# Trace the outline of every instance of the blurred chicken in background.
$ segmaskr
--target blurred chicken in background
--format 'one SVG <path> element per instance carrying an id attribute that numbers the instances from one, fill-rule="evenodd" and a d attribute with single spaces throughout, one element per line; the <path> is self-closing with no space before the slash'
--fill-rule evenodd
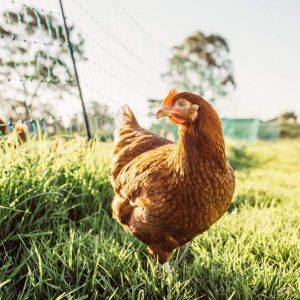
<path id="1" fill-rule="evenodd" d="M 6 142 L 8 146 L 13 147 L 17 147 L 15 146 L 23 144 L 27 141 L 28 129 L 27 125 L 21 122 L 17 122 L 14 127 L 14 129 L 11 133 L 7 134 L 6 138 Z"/>
<path id="2" fill-rule="evenodd" d="M 5 124 L 6 124 L 1 118 L 0 121 L 0 136 L 1 136 L 5 135 L 6 131 L 6 127 Z"/>

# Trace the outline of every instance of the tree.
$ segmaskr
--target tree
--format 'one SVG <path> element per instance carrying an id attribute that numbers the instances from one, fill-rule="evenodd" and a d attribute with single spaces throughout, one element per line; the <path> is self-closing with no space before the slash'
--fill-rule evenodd
<path id="1" fill-rule="evenodd" d="M 88 103 L 87 110 L 90 118 L 95 120 L 94 124 L 95 123 L 94 127 L 98 128 L 99 129 L 112 129 L 112 128 L 114 124 L 114 119 L 111 112 L 109 108 L 106 104 L 100 104 L 99 102 L 95 101 L 91 101 Z"/>
<path id="2" fill-rule="evenodd" d="M 298 118 L 295 112 L 291 111 L 289 112 L 285 112 L 280 115 L 279 118 L 278 118 L 281 123 L 297 123 L 297 118 Z"/>
<path id="3" fill-rule="evenodd" d="M 34 117 L 57 118 L 54 109 L 55 101 L 50 105 L 44 95 L 51 95 L 51 99 L 59 100 L 63 99 L 65 94 L 75 94 L 76 90 L 76 83 L 74 78 L 64 26 L 53 16 L 43 14 L 34 8 L 23 6 L 18 12 L 9 11 L 3 12 L 3 20 L 0 24 L 0 38 L 5 44 L 0 54 L 0 89 L 2 104 L 4 103 L 6 112 L 11 119 L 28 119 Z M 73 25 L 69 30 L 72 37 L 74 52 L 78 60 L 84 60 L 84 40 L 79 33 L 75 33 Z"/>
<path id="4" fill-rule="evenodd" d="M 232 62 L 229 57 L 229 48 L 227 42 L 222 36 L 214 34 L 207 35 L 199 31 L 194 34 L 186 38 L 183 43 L 173 48 L 171 58 L 169 62 L 170 66 L 169 72 L 163 75 L 176 89 L 198 93 L 208 100 L 212 102 L 216 100 L 219 97 L 224 96 L 235 87 L 235 83 L 233 75 L 233 71 Z"/>
<path id="5" fill-rule="evenodd" d="M 105 141 L 109 139 L 113 139 L 114 119 L 112 114 L 108 106 L 104 104 L 100 104 L 99 102 L 95 101 L 89 101 L 87 107 L 87 111 L 93 136 L 98 136 L 101 140 Z M 73 129 L 79 131 L 83 132 L 84 127 L 83 118 L 78 118 L 75 114 L 71 120 L 71 125 Z"/>
<path id="6" fill-rule="evenodd" d="M 199 31 L 194 34 L 186 38 L 183 43 L 172 48 L 172 55 L 169 62 L 169 71 L 162 77 L 168 80 L 170 85 L 180 90 L 193 92 L 202 95 L 206 99 L 213 102 L 219 97 L 225 96 L 229 92 L 235 88 L 235 83 L 233 73 L 232 62 L 229 57 L 229 48 L 225 39 L 219 35 L 206 35 Z M 172 133 L 176 132 L 176 127 L 165 120 L 161 120 L 159 125 L 154 124 L 151 128 L 156 132 L 162 130 L 168 133 Z M 162 100 L 154 99 L 148 99 L 149 117 L 153 117 L 161 104 Z"/>

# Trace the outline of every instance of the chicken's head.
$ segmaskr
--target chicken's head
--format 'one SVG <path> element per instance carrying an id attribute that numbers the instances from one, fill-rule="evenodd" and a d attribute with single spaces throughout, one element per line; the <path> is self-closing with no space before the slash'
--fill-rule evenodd
<path id="1" fill-rule="evenodd" d="M 198 111 L 199 105 L 190 99 L 186 99 L 186 97 L 184 97 L 184 93 L 178 93 L 175 89 L 171 89 L 168 95 L 164 100 L 161 109 L 157 112 L 156 117 L 159 118 L 166 116 L 168 117 L 170 121 L 176 124 L 188 124 L 193 123 L 197 119 L 198 115 Z"/>

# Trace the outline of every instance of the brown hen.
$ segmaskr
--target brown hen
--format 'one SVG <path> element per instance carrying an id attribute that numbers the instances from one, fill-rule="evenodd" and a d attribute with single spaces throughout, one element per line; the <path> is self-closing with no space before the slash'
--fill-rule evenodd
<path id="1" fill-rule="evenodd" d="M 4 121 L 0 119 L 0 137 L 6 134 L 6 126 Z"/>
<path id="2" fill-rule="evenodd" d="M 197 235 L 209 229 L 226 211 L 231 202 L 235 185 L 234 171 L 226 160 L 223 134 L 220 120 L 216 112 L 210 104 L 200 96 L 188 92 L 178 93 L 173 89 L 164 101 L 162 107 L 157 114 L 157 117 L 167 116 L 173 123 L 179 124 L 179 140 L 177 144 L 151 133 L 140 127 L 134 115 L 128 106 L 124 106 L 121 112 L 121 125 L 115 130 L 115 145 L 113 155 L 112 178 L 115 194 L 112 205 L 114 217 L 129 231 L 140 240 L 148 245 L 149 252 L 157 258 L 161 264 L 167 263 L 173 250 L 189 242 Z"/>
<path id="3" fill-rule="evenodd" d="M 15 124 L 14 129 L 12 132 L 7 135 L 6 142 L 8 146 L 15 147 L 18 145 L 24 144 L 27 140 L 28 130 L 28 128 L 26 124 L 20 121 Z"/>

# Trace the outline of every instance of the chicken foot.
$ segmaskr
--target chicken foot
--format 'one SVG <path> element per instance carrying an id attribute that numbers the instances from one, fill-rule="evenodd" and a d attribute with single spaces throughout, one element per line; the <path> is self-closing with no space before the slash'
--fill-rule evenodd
<path id="1" fill-rule="evenodd" d="M 167 274 L 171 274 L 175 267 L 178 267 L 179 265 L 183 260 L 186 256 L 188 252 L 189 247 L 191 243 L 191 241 L 187 243 L 186 242 L 184 250 L 182 254 L 179 259 L 175 262 L 174 267 L 171 268 L 169 261 L 168 261 L 164 263 L 163 264 L 159 263 L 160 268 L 166 272 Z"/>
<path id="2" fill-rule="evenodd" d="M 160 265 L 163 270 L 168 274 L 171 274 L 172 272 L 172 268 L 170 266 L 169 262 L 165 262 L 165 263 L 161 265 L 160 263 Z"/>

